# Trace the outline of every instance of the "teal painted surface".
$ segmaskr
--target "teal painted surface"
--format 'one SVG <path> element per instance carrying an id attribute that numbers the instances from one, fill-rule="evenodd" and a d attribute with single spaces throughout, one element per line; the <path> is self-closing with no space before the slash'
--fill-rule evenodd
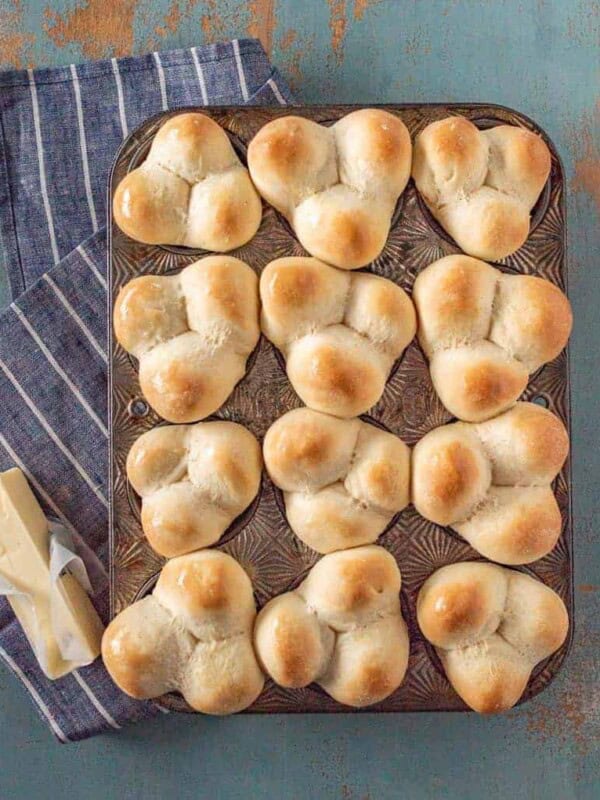
<path id="1" fill-rule="evenodd" d="M 136 4 L 91 0 L 67 0 L 51 3 L 52 17 L 43 1 L 0 2 L 0 61 L 4 66 L 61 64 L 91 56 L 189 45 L 254 32 L 270 47 L 273 59 L 293 84 L 299 98 L 308 102 L 375 102 L 484 100 L 510 105 L 532 116 L 548 131 L 563 157 L 568 183 L 570 294 L 576 318 L 572 344 L 576 630 L 574 647 L 562 674 L 541 697 L 501 718 L 444 715 L 204 718 L 162 717 L 151 724 L 64 748 L 54 743 L 17 681 L 0 666 L 0 800 L 54 800 L 58 797 L 143 799 L 242 798 L 377 800 L 404 798 L 596 800 L 600 795 L 600 546 L 596 523 L 598 512 L 600 373 L 597 353 L 600 340 L 600 269 L 598 265 L 599 120 L 597 43 L 600 39 L 600 8 L 597 3 L 572 0 L 438 2 L 261 0 L 251 3 L 229 0 L 140 0 Z M 103 24 L 117 6 L 130 8 L 121 26 Z"/>

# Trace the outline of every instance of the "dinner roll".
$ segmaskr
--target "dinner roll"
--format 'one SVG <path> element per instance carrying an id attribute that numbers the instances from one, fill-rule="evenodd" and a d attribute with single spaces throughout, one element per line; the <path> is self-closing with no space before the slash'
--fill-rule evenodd
<path id="1" fill-rule="evenodd" d="M 242 568 L 230 555 L 216 551 L 206 550 L 179 557 L 167 562 L 160 574 L 154 592 L 122 611 L 108 626 L 102 639 L 102 656 L 109 673 L 116 684 L 130 696 L 141 699 L 153 698 L 170 691 L 180 691 L 193 709 L 210 714 L 228 714 L 242 710 L 253 703 L 261 692 L 264 680 L 253 651 L 252 632 L 256 614 L 251 582 Z"/>
<path id="2" fill-rule="evenodd" d="M 312 569 L 297 589 L 272 599 L 260 612 L 256 621 L 254 638 L 257 655 L 265 671 L 281 686 L 297 688 L 316 682 L 336 700 L 345 705 L 363 707 L 379 702 L 396 690 L 403 680 L 408 665 L 409 643 L 407 628 L 402 616 L 399 595 L 401 583 L 400 572 L 393 556 L 381 547 L 371 545 L 325 555 Z"/>
<path id="3" fill-rule="evenodd" d="M 504 711 L 515 705 L 523 693 L 535 665 L 555 652 L 565 642 L 569 625 L 567 610 L 561 598 L 551 589 L 529 575 L 495 565 L 477 562 L 464 562 L 444 566 L 433 573 L 422 586 L 417 599 L 417 617 L 422 633 L 435 647 L 451 684 L 468 706 L 481 713 L 494 713 Z"/>
<path id="4" fill-rule="evenodd" d="M 121 289 L 115 303 L 113 318 L 115 335 L 122 347 L 139 359 L 139 379 L 142 392 L 153 409 L 166 420 L 178 423 L 193 422 L 212 414 L 225 402 L 245 372 L 247 358 L 257 344 L 260 334 L 258 318 L 258 283 L 256 275 L 250 267 L 236 258 L 225 256 L 209 256 L 193 263 L 174 276 L 151 275 L 134 278 Z"/>
<path id="5" fill-rule="evenodd" d="M 395 206 L 409 179 L 411 160 L 411 140 L 405 125 L 397 116 L 381 109 L 361 109 L 348 114 L 329 128 L 297 116 L 280 117 L 266 124 L 251 141 L 248 150 L 248 164 L 253 181 L 264 198 L 288 219 L 303 247 L 312 255 L 341 269 L 356 269 L 369 263 L 381 253 L 387 239 Z"/>
<path id="6" fill-rule="evenodd" d="M 534 276 L 505 274 L 482 261 L 463 255 L 451 255 L 434 262 L 419 274 L 414 284 L 413 297 L 418 313 L 420 343 L 429 360 L 432 382 L 442 402 L 450 413 L 462 420 L 477 422 L 493 416 L 511 407 L 525 388 L 530 374 L 558 356 L 567 343 L 572 328 L 572 314 L 569 301 L 560 289 L 548 281 Z"/>
<path id="7" fill-rule="evenodd" d="M 464 252 L 483 259 L 498 261 L 516 251 L 528 238 L 530 225 L 530 213 L 550 175 L 551 159 L 549 149 L 540 136 L 522 128 L 505 124 L 480 131 L 471 121 L 459 116 L 453 116 L 430 124 L 416 137 L 412 173 L 415 183 L 433 215 L 453 238 Z"/>
<path id="8" fill-rule="evenodd" d="M 268 429 L 264 442 L 264 457 L 267 470 L 274 483 L 283 491 L 288 521 L 292 529 L 301 540 L 321 554 L 374 542 L 395 515 L 409 503 L 410 449 L 396 436 L 360 419 L 340 419 L 306 408 L 289 411 Z"/>
<path id="9" fill-rule="evenodd" d="M 412 453 L 412 501 L 421 515 L 439 525 L 450 526 L 487 558 L 505 564 L 526 564 L 541 558 L 552 550 L 561 533 L 561 514 L 550 485 L 564 464 L 569 450 L 568 435 L 561 421 L 549 411 L 533 403 L 518 402 L 512 409 L 493 419 L 477 424 L 457 422 L 434 429 L 418 442 Z"/>
<path id="10" fill-rule="evenodd" d="M 227 421 L 209 421 L 190 426 L 163 426 L 151 429 L 139 437 L 129 452 L 126 465 L 127 476 L 132 486 L 142 499 L 141 521 L 144 532 L 153 549 L 162 556 L 169 558 L 215 544 L 237 516 L 248 507 L 259 491 L 262 463 L 260 447 L 254 436 L 239 424 Z"/>
<path id="11" fill-rule="evenodd" d="M 402 353 L 415 334 L 416 319 L 411 300 L 403 289 L 387 279 L 368 273 L 347 274 L 316 259 L 291 257 L 274 260 L 263 271 L 260 281 L 262 308 L 261 326 L 264 334 L 285 355 L 288 376 L 295 390 L 306 405 L 319 411 L 341 417 L 353 417 L 365 412 L 379 400 L 394 362 Z"/>
<path id="12" fill-rule="evenodd" d="M 118 185 L 113 198 L 113 212 L 116 223 L 131 238 L 145 243 L 179 245 L 224 253 L 241 246 L 252 238 L 260 225 L 262 211 L 260 199 L 253 186 L 247 171 L 238 158 L 227 135 L 217 123 L 201 113 L 184 113 L 170 118 L 156 133 L 146 160 L 140 166 L 128 173 Z"/>

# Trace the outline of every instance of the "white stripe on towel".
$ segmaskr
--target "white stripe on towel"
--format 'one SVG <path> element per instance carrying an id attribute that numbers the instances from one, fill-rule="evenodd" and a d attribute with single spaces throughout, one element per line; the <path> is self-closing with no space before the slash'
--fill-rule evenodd
<path id="1" fill-rule="evenodd" d="M 114 73 L 117 90 L 119 113 L 123 137 L 126 138 L 128 134 L 128 128 L 125 110 L 123 88 L 117 60 L 114 56 L 111 60 L 113 72 Z"/>
<path id="2" fill-rule="evenodd" d="M 36 689 L 23 671 L 6 651 L 0 646 L 0 654 L 9 666 L 21 680 L 32 696 L 42 713 L 48 721 L 52 729 L 59 739 L 64 743 L 68 742 L 69 740 L 52 715 L 48 707 L 44 702 Z"/>
<path id="3" fill-rule="evenodd" d="M 159 53 L 155 51 L 153 55 L 157 68 L 159 81 L 162 105 L 162 109 L 165 111 L 169 110 L 168 103 L 164 70 L 160 58 Z"/>
<path id="4" fill-rule="evenodd" d="M 61 303 L 80 328 L 90 343 L 105 362 L 107 362 L 107 355 L 97 341 L 89 329 L 66 298 L 62 292 L 46 272 L 42 277 L 51 288 Z"/>
<path id="5" fill-rule="evenodd" d="M 71 63 L 70 68 L 73 79 L 73 83 L 78 123 L 84 182 L 92 226 L 94 234 L 98 230 L 98 226 L 91 185 L 87 150 L 87 146 L 83 115 L 80 86 L 78 77 L 75 65 Z"/>
<path id="6" fill-rule="evenodd" d="M 234 55 L 236 63 L 239 81 L 243 99 L 246 103 L 249 100 L 249 95 L 245 75 L 240 53 L 239 44 L 239 40 L 234 39 L 232 43 Z"/>
<path id="7" fill-rule="evenodd" d="M 71 673 L 75 679 L 87 696 L 92 704 L 110 726 L 120 731 L 121 727 L 107 710 L 94 694 L 92 690 L 76 669 Z"/>
<path id="8" fill-rule="evenodd" d="M 66 446 L 50 425 L 44 416 L 30 398 L 6 364 L 0 358 L 0 368 L 4 373 L 51 439 L 70 462 L 102 504 L 108 508 L 108 503 L 106 498 L 100 490 L 94 483 L 86 471 L 73 454 Z"/>
<path id="9" fill-rule="evenodd" d="M 36 85 L 32 68 L 28 70 L 29 82 L 31 97 L 39 170 L 40 187 L 47 221 L 50 240 L 54 263 L 55 265 L 60 259 L 55 234 L 53 219 L 48 196 L 46 181 L 44 155 L 41 133 L 40 119 Z"/>
<path id="10" fill-rule="evenodd" d="M 104 277 L 99 271 L 81 244 L 75 248 L 82 258 L 91 270 L 101 285 L 106 289 L 107 287 L 107 283 Z"/>
<path id="11" fill-rule="evenodd" d="M 208 105 L 208 97 L 206 85 L 204 76 L 202 68 L 198 58 L 197 52 L 197 48 L 191 48 L 192 57 L 194 62 L 197 74 L 201 92 L 203 105 Z"/>
<path id="12" fill-rule="evenodd" d="M 274 80 L 275 79 L 270 78 L 267 82 L 271 89 L 275 97 L 280 105 L 288 105 L 285 99 L 281 93 L 279 88 Z"/>
<path id="13" fill-rule="evenodd" d="M 108 437 L 108 431 L 106 427 L 62 368 L 48 349 L 20 308 L 15 303 L 11 303 L 11 307 L 19 319 L 48 361 L 58 374 L 71 390 L 79 402 L 103 433 L 105 437 Z"/>

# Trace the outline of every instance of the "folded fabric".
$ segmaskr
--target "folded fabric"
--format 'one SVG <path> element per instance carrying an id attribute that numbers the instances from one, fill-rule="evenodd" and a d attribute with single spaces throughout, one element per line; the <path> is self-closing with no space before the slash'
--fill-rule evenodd
<path id="1" fill-rule="evenodd" d="M 106 564 L 108 559 L 107 524 L 108 503 L 106 378 L 107 374 L 106 214 L 108 173 L 120 141 L 155 112 L 187 105 L 287 104 L 293 100 L 278 71 L 272 68 L 258 40 L 237 40 L 227 43 L 59 68 L 0 73 L 0 231 L 14 303 L 0 314 L 0 470 L 19 465 L 48 513 L 77 531 Z M 53 683 L 45 679 L 7 602 L 0 597 L 0 656 L 23 682 L 54 734 L 63 742 L 78 740 L 158 713 L 156 704 L 131 700 L 113 685 L 100 660 Z M 109 613 L 107 588 L 93 600 L 105 621 Z"/>

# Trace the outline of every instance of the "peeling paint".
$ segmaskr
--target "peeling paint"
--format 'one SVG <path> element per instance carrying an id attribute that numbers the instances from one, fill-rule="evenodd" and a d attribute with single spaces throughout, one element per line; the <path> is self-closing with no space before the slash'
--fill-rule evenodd
<path id="1" fill-rule="evenodd" d="M 302 59 L 309 56 L 314 47 L 314 36 L 308 37 L 300 37 L 295 29 L 288 29 L 283 34 L 280 41 L 280 47 L 283 55 L 282 64 L 291 89 L 295 92 L 300 90 L 303 82 Z"/>
<path id="2" fill-rule="evenodd" d="M 329 26 L 331 34 L 331 46 L 335 60 L 338 64 L 342 63 L 344 55 L 343 48 L 347 29 L 346 6 L 345 0 L 328 0 L 329 10 Z"/>
<path id="3" fill-rule="evenodd" d="M 182 13 L 178 2 L 175 0 L 171 4 L 164 18 L 164 25 L 155 27 L 155 32 L 159 37 L 163 37 L 170 33 L 173 34 L 177 32 L 182 20 Z"/>
<path id="4" fill-rule="evenodd" d="M 238 6 L 232 11 L 226 14 L 223 10 L 223 4 L 217 0 L 204 0 L 203 5 L 205 12 L 202 16 L 200 22 L 202 32 L 208 43 L 212 43 L 228 37 L 228 35 L 235 36 L 235 31 L 231 29 L 239 25 L 240 19 L 240 6 Z"/>
<path id="5" fill-rule="evenodd" d="M 576 193 L 582 192 L 590 196 L 593 200 L 600 214 L 600 149 L 598 145 L 598 140 L 594 138 L 594 132 L 599 130 L 600 122 L 600 100 L 596 105 L 594 121 L 585 118 L 575 141 L 576 151 L 574 166 L 574 175 L 570 185 L 571 190 Z"/>
<path id="6" fill-rule="evenodd" d="M 35 42 L 35 34 L 23 31 L 23 12 L 20 0 L 12 0 L 12 9 L 3 11 L 0 23 L 0 44 L 1 60 L 17 68 L 32 66 L 30 51 Z"/>
<path id="7" fill-rule="evenodd" d="M 568 683 L 565 688 L 552 694 L 552 702 L 545 701 L 543 696 L 532 707 L 524 709 L 529 736 L 535 740 L 536 745 L 542 745 L 551 742 L 574 751 L 584 759 L 597 745 L 597 733 L 600 722 L 600 686 L 598 682 L 598 673 L 599 667 L 596 655 L 600 647 L 600 635 L 589 632 L 583 635 L 580 631 L 574 646 L 574 651 L 568 661 Z"/>
<path id="8" fill-rule="evenodd" d="M 275 23 L 274 4 L 274 0 L 251 0 L 248 4 L 248 11 L 250 15 L 250 21 L 247 28 L 248 35 L 259 39 L 269 56 L 272 51 L 272 46 Z"/>
<path id="9" fill-rule="evenodd" d="M 133 50 L 134 40 L 134 18 L 138 0 L 124 3 L 119 0 L 89 0 L 62 15 L 48 6 L 45 11 L 46 22 L 44 28 L 56 46 L 62 48 L 71 44 L 79 45 L 85 58 L 97 58 L 130 54 Z"/>
<path id="10" fill-rule="evenodd" d="M 360 21 L 362 20 L 364 16 L 366 11 L 372 7 L 379 4 L 382 0 L 354 0 L 353 16 L 355 20 Z"/>

